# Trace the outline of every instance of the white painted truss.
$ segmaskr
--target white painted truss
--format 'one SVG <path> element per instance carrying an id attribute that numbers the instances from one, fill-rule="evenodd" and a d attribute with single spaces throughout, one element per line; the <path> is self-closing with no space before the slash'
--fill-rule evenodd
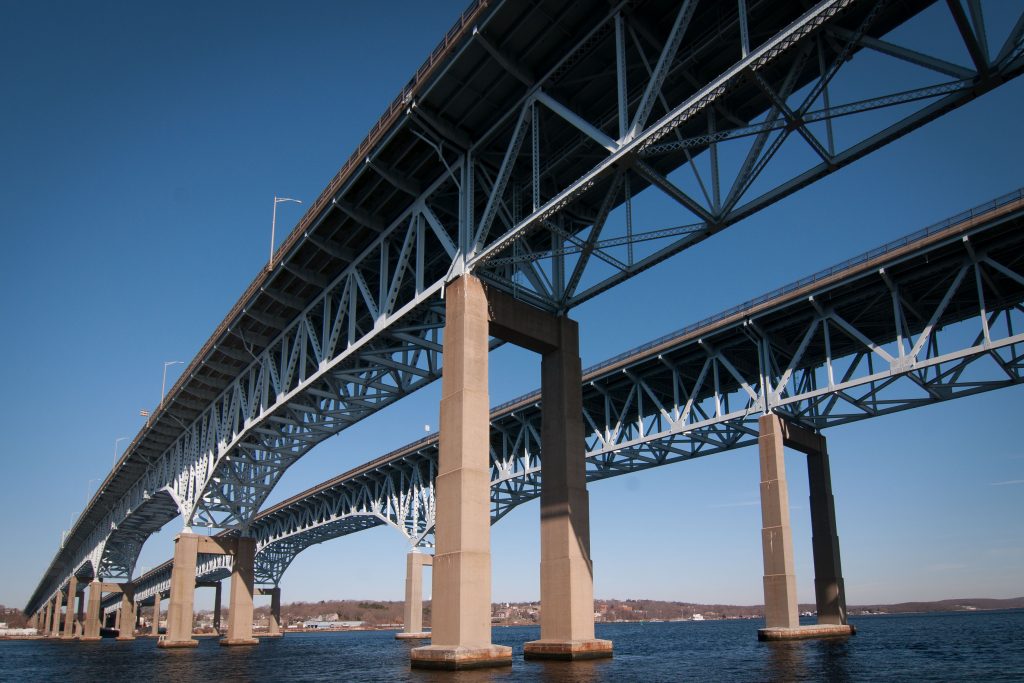
<path id="1" fill-rule="evenodd" d="M 990 45 L 980 1 L 952 2 L 940 9 L 954 23 L 971 62 L 961 65 L 944 58 L 946 45 L 901 45 L 888 31 L 930 9 L 928 1 L 822 0 L 812 5 L 742 1 L 726 8 L 706 0 L 595 3 L 543 0 L 546 13 L 507 0 L 472 5 L 293 232 L 267 274 L 257 279 L 196 360 L 128 450 L 106 487 L 91 501 L 26 606 L 31 613 L 72 575 L 131 578 L 144 539 L 169 521 L 246 531 L 285 470 L 316 444 L 441 376 L 444 283 L 466 272 L 548 311 L 562 313 L 1024 72 L 1024 12 L 1000 45 Z M 611 430 L 589 444 L 604 473 L 624 459 L 664 461 L 741 442 L 750 431 L 740 413 L 767 408 L 787 412 L 816 427 L 839 419 L 837 410 L 887 412 L 883 378 L 876 378 L 868 395 L 851 394 L 886 355 L 873 349 L 858 357 L 854 369 L 831 367 L 833 385 L 796 368 L 773 388 L 746 377 L 734 354 L 748 353 L 707 342 L 700 386 L 745 377 L 738 393 L 720 396 L 718 408 L 695 402 L 670 409 L 618 425 L 588 406 L 588 419 Z M 423 487 L 369 513 L 422 543 L 430 532 Z M 904 372 L 937 395 L 957 390 L 929 342 L 894 355 Z M 899 86 L 879 78 L 867 96 L 852 71 L 864 53 L 918 70 Z M 670 225 L 634 225 L 633 212 L 655 192 L 678 204 L 679 218 Z M 511 458 L 497 467 L 511 499 L 534 491 L 528 475 L 538 463 Z M 392 496 L 382 481 L 379 490 L 356 492 L 333 513 L 363 519 L 366 501 Z M 857 336 L 826 307 L 806 334 Z M 792 360 L 767 337 L 759 342 L 766 367 Z M 814 162 L 796 171 L 785 155 L 794 146 L 812 150 Z M 619 413 L 651 404 L 650 387 L 639 387 Z M 732 177 L 724 175 L 718 157 L 738 150 L 742 162 Z M 510 449 L 532 447 L 535 434 L 509 432 Z M 285 272 L 311 297 L 275 285 Z M 314 269 L 318 255 L 342 266 Z M 338 235 L 370 235 L 343 246 Z M 187 421 L 175 416 L 174 406 L 189 409 Z M 556 25 L 573 37 L 543 33 Z M 263 326 L 247 333 L 246 320 Z"/>
<path id="2" fill-rule="evenodd" d="M 758 417 L 771 411 L 816 430 L 1024 383 L 1024 191 L 1018 191 L 800 281 L 586 370 L 584 374 L 583 400 L 587 431 L 587 477 L 593 481 L 756 444 Z M 275 586 L 298 553 L 312 545 L 384 524 L 399 530 L 413 546 L 432 546 L 437 439 L 432 435 L 260 514 L 251 529 L 257 539 L 256 582 Z M 534 393 L 493 409 L 491 416 L 491 523 L 540 493 L 540 394 Z M 144 581 L 169 582 L 169 563 Z"/>

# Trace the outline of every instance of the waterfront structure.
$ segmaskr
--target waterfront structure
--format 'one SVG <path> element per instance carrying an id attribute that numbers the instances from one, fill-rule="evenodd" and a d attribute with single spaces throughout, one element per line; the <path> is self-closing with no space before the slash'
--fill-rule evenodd
<path id="1" fill-rule="evenodd" d="M 132 579 L 138 553 L 149 534 L 180 515 L 184 526 L 176 544 L 166 646 L 192 642 L 186 630 L 198 552 L 192 524 L 231 529 L 232 616 L 251 611 L 254 578 L 251 528 L 263 502 L 287 467 L 319 442 L 441 376 L 442 344 L 446 366 L 437 474 L 435 591 L 453 611 L 436 614 L 434 640 L 413 662 L 455 667 L 508 661 L 505 652 L 491 646 L 478 603 L 489 603 L 489 586 L 471 581 L 488 567 L 488 458 L 470 447 L 487 445 L 486 355 L 489 335 L 541 352 L 546 399 L 541 410 L 568 416 L 564 429 L 542 424 L 549 465 L 558 461 L 558 475 L 531 482 L 545 509 L 541 575 L 545 602 L 567 600 L 549 614 L 530 656 L 590 656 L 611 651 L 592 637 L 593 620 L 581 606 L 591 594 L 583 450 L 576 441 L 579 374 L 574 324 L 565 316 L 572 308 L 1021 73 L 1024 25 L 1017 21 L 1001 49 L 990 55 L 980 12 L 969 17 L 958 2 L 947 5 L 972 61 L 967 67 L 888 41 L 888 34 L 929 7 L 925 0 L 889 4 L 852 0 L 758 5 L 665 0 L 621 4 L 552 0 L 531 7 L 508 1 L 472 4 L 213 334 L 93 497 L 25 608 L 32 614 L 52 600 L 52 631 L 60 629 L 64 593 L 73 615 L 78 580 Z M 931 84 L 844 100 L 835 75 L 864 50 L 917 66 L 932 77 Z M 728 403 L 704 413 L 708 425 L 685 430 L 693 407 L 685 404 L 633 426 L 604 421 L 608 443 L 622 434 L 668 429 L 664 439 L 707 437 L 712 450 L 756 433 L 745 422 L 717 423 Z M 732 384 L 745 370 L 709 341 L 700 354 L 716 401 L 724 385 L 754 402 L 745 419 L 799 405 L 780 397 L 800 367 L 768 391 L 765 378 Z M 631 206 L 645 188 L 668 195 L 692 221 L 638 232 L 631 222 Z M 833 120 L 896 105 L 917 108 L 888 127 L 866 132 L 844 149 L 834 147 Z M 710 191 L 702 198 L 685 192 L 667 175 L 699 154 L 710 160 Z M 771 163 L 777 151 L 795 132 L 821 161 L 797 173 Z M 879 356 L 902 378 L 920 370 L 906 360 L 934 352 L 928 345 L 891 355 L 862 334 L 868 365 Z M 728 140 L 748 140 L 749 151 L 734 178 L 720 175 L 717 146 Z M 827 425 L 821 401 L 844 406 L 844 392 L 818 388 L 800 421 L 815 430 Z M 837 329 L 850 333 L 833 310 L 816 310 L 807 344 L 821 331 L 828 347 Z M 755 327 L 746 331 L 765 374 L 785 346 L 772 346 Z M 856 408 L 874 414 L 888 410 L 872 378 L 870 397 Z M 229 642 L 255 643 L 241 621 L 229 629 Z M 925 401 L 943 399 L 950 376 L 939 377 L 940 385 Z M 754 181 L 771 177 L 770 189 L 749 197 Z M 616 206 L 626 207 L 624 226 L 608 219 Z M 821 121 L 829 133 L 822 141 L 807 126 Z M 658 464 L 672 461 L 680 451 L 666 447 Z M 559 143 L 542 154 L 541 136 Z M 616 464 L 615 448 L 602 459 Z"/>
<path id="2" fill-rule="evenodd" d="M 1024 189 L 962 213 L 585 370 L 581 379 L 587 450 L 586 477 L 592 481 L 758 444 L 761 461 L 764 531 L 766 626 L 759 634 L 764 639 L 849 634 L 824 428 L 1020 384 L 1024 367 L 1024 338 L 1019 331 L 1024 289 Z M 405 536 L 413 548 L 407 559 L 405 631 L 418 632 L 421 619 L 419 576 L 432 557 L 420 551 L 434 547 L 439 440 L 434 434 L 283 501 L 257 516 L 251 530 L 257 541 L 256 582 L 276 586 L 295 557 L 307 547 L 386 524 Z M 517 506 L 540 495 L 538 481 L 545 459 L 541 392 L 535 392 L 490 410 L 490 517 L 493 524 Z M 780 455 L 784 446 L 808 455 L 818 627 L 798 629 L 786 479 Z M 168 589 L 172 565 L 169 561 L 138 579 L 135 592 L 145 596 Z M 213 556 L 196 568 L 197 582 L 226 577 L 231 565 Z M 895 317 L 900 310 L 914 319 Z"/>

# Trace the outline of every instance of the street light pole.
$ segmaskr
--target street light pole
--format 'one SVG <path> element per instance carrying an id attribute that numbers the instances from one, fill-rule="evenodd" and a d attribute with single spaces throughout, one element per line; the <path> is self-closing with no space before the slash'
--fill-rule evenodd
<path id="1" fill-rule="evenodd" d="M 130 437 L 120 437 L 114 440 L 114 464 L 116 465 L 118 458 L 118 444 L 122 441 L 128 439 Z"/>
<path id="2" fill-rule="evenodd" d="M 269 271 L 272 269 L 273 259 L 275 248 L 276 218 L 276 212 L 277 204 L 283 202 L 293 202 L 298 204 L 302 204 L 301 200 L 283 197 L 278 197 L 275 195 L 273 204 L 272 227 L 272 231 L 270 245 L 270 251 L 267 270 Z"/>
<path id="3" fill-rule="evenodd" d="M 162 386 L 160 403 L 160 407 L 162 407 L 163 402 L 165 395 L 167 367 L 178 364 L 183 364 L 183 361 L 165 361 L 163 368 L 163 379 Z"/>

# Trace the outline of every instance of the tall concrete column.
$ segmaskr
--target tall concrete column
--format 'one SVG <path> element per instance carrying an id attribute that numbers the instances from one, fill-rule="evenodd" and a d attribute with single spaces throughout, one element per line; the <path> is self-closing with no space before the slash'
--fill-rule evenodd
<path id="1" fill-rule="evenodd" d="M 582 413 L 581 368 L 578 347 L 578 325 L 569 318 L 559 317 L 558 322 L 558 347 L 542 355 L 542 444 L 543 472 L 541 498 L 541 639 L 524 644 L 525 658 L 572 659 L 608 657 L 612 655 L 612 641 L 595 639 L 592 567 L 589 532 L 589 503 L 585 472 L 585 439 Z"/>
<path id="2" fill-rule="evenodd" d="M 489 325 L 487 299 L 481 282 L 471 275 L 466 275 L 451 283 L 445 290 L 446 318 L 444 337 L 444 365 L 440 409 L 439 462 L 436 483 L 436 548 L 433 577 L 432 645 L 411 650 L 412 667 L 453 669 L 511 664 L 511 648 L 491 644 L 490 602 L 491 598 L 488 348 Z"/>
<path id="3" fill-rule="evenodd" d="M 159 626 L 161 607 L 161 598 L 159 593 L 154 594 L 154 602 L 152 610 L 151 635 L 154 637 L 159 637 Z"/>
<path id="4" fill-rule="evenodd" d="M 75 599 L 77 592 L 77 578 L 73 575 L 69 581 L 67 597 L 66 614 L 64 621 L 63 628 L 60 637 L 69 639 L 73 637 L 74 633 L 75 609 Z"/>
<path id="5" fill-rule="evenodd" d="M 51 601 L 47 601 L 43 609 L 43 617 L 39 629 L 39 634 L 45 636 L 49 634 L 52 605 Z"/>
<path id="6" fill-rule="evenodd" d="M 431 637 L 430 633 L 424 631 L 422 624 L 423 601 L 422 592 L 422 581 L 423 567 L 432 565 L 432 557 L 414 549 L 407 554 L 407 570 L 405 588 L 404 619 L 404 630 L 396 635 L 396 639 L 425 639 Z"/>
<path id="7" fill-rule="evenodd" d="M 279 586 L 275 586 L 272 590 L 271 597 L 270 616 L 268 624 L 268 635 L 272 637 L 281 636 L 282 632 L 281 627 L 281 591 Z"/>
<path id="8" fill-rule="evenodd" d="M 253 610 L 255 538 L 239 537 L 236 541 L 235 551 L 233 555 L 232 572 L 229 599 L 228 629 L 226 638 L 220 641 L 221 645 L 229 646 L 242 645 L 256 645 L 259 641 L 253 638 L 252 632 Z"/>
<path id="9" fill-rule="evenodd" d="M 819 433 L 773 415 L 766 415 L 759 420 L 762 476 L 762 512 L 764 524 L 766 627 L 758 632 L 759 639 L 766 640 L 848 636 L 856 632 L 846 621 L 846 609 L 826 440 Z M 783 455 L 783 447 L 794 448 L 808 457 L 808 467 L 818 623 L 814 625 L 799 626 L 793 572 L 792 547 Z"/>
<path id="10" fill-rule="evenodd" d="M 94 579 L 89 586 L 89 603 L 85 610 L 85 633 L 82 637 L 82 640 L 99 640 L 99 605 L 103 595 L 103 585 L 98 579 Z"/>
<path id="11" fill-rule="evenodd" d="M 808 479 L 809 483 L 813 557 L 815 574 L 815 590 L 818 624 L 847 624 L 845 590 L 841 568 L 840 547 L 838 538 L 826 440 L 820 436 L 820 447 L 817 453 L 808 453 Z"/>
<path id="12" fill-rule="evenodd" d="M 759 418 L 759 444 L 761 481 L 760 488 L 762 519 L 762 543 L 764 572 L 765 628 L 795 629 L 799 627 L 799 619 L 794 566 L 792 536 L 785 469 L 783 435 L 780 419 L 772 413 Z"/>
<path id="13" fill-rule="evenodd" d="M 97 578 L 90 583 L 88 589 L 88 603 L 86 611 L 84 632 L 82 640 L 91 641 L 96 641 L 100 640 L 100 616 L 102 592 L 102 582 Z"/>
<path id="14" fill-rule="evenodd" d="M 281 621 L 280 586 L 276 586 L 272 588 L 256 588 L 253 595 L 259 596 L 270 597 L 271 600 L 267 631 L 260 634 L 259 638 L 282 637 Z"/>
<path id="15" fill-rule="evenodd" d="M 198 550 L 199 536 L 191 533 L 183 532 L 175 538 L 175 549 L 172 567 L 166 638 L 158 641 L 158 646 L 166 648 L 195 647 L 198 643 L 192 636 L 194 616 L 194 600 L 195 578 Z"/>
<path id="16" fill-rule="evenodd" d="M 218 580 L 215 584 L 215 595 L 213 621 L 213 625 L 216 632 L 219 634 L 221 626 L 222 600 L 222 582 Z"/>
<path id="17" fill-rule="evenodd" d="M 58 590 L 54 598 L 54 607 L 52 615 L 51 632 L 51 636 L 55 638 L 60 637 L 61 617 L 61 612 L 63 596 L 60 590 Z"/>
<path id="18" fill-rule="evenodd" d="M 134 587 L 127 583 L 122 585 L 121 602 L 119 613 L 120 617 L 118 628 L 119 634 L 117 639 L 122 641 L 135 639 L 135 631 L 137 623 L 137 615 L 134 597 Z"/>
<path id="19" fill-rule="evenodd" d="M 75 637 L 80 638 L 84 636 L 86 598 L 85 585 L 83 585 L 77 596 L 77 606 L 75 624 Z"/>

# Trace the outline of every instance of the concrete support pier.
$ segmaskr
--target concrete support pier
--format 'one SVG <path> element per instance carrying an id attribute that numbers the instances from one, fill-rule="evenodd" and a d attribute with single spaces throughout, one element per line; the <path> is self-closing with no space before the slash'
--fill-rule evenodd
<path id="1" fill-rule="evenodd" d="M 809 483 L 815 592 L 818 623 L 822 625 L 847 625 L 847 613 L 844 582 L 842 577 L 840 551 L 836 522 L 828 453 L 825 438 L 819 436 L 820 444 L 817 452 L 808 454 L 808 479 Z"/>
<path id="2" fill-rule="evenodd" d="M 63 595 L 59 589 L 54 597 L 54 603 L 52 613 L 52 619 L 50 629 L 50 634 L 52 638 L 60 638 L 61 614 Z"/>
<path id="3" fill-rule="evenodd" d="M 88 587 L 88 596 L 85 620 L 84 633 L 81 640 L 86 641 L 96 641 L 100 640 L 100 615 L 102 592 L 102 582 L 97 578 L 92 581 Z"/>
<path id="4" fill-rule="evenodd" d="M 192 636 L 194 615 L 194 597 L 195 575 L 200 536 L 183 531 L 175 540 L 175 549 L 172 567 L 166 638 L 158 640 L 158 647 L 171 648 L 196 647 L 198 643 Z"/>
<path id="5" fill-rule="evenodd" d="M 283 637 L 281 626 L 281 616 L 280 587 L 274 587 L 272 588 L 257 588 L 255 594 L 258 596 L 269 596 L 271 599 L 270 612 L 267 631 L 259 635 L 259 638 L 266 638 Z"/>
<path id="6" fill-rule="evenodd" d="M 422 567 L 427 566 L 432 566 L 433 556 L 414 550 L 407 554 L 407 572 L 405 586 L 404 621 L 404 630 L 396 634 L 395 639 L 430 639 L 432 634 L 423 630 L 422 621 L 423 606 L 422 587 Z"/>
<path id="7" fill-rule="evenodd" d="M 77 584 L 77 578 L 73 575 L 69 581 L 67 596 L 66 616 L 65 617 L 62 631 L 60 637 L 66 639 L 71 639 L 74 635 L 74 627 L 76 606 Z"/>
<path id="8" fill-rule="evenodd" d="M 765 627 L 757 632 L 759 640 L 784 640 L 852 635 L 855 631 L 847 622 L 844 592 L 826 443 L 821 435 L 785 421 L 772 413 L 759 418 L 759 443 L 761 476 L 762 542 L 764 565 Z M 785 446 L 807 454 L 811 503 L 816 594 L 819 622 L 816 626 L 800 626 L 799 621 L 784 455 Z"/>
<path id="9" fill-rule="evenodd" d="M 436 482 L 436 548 L 433 576 L 432 644 L 411 650 L 411 665 L 415 668 L 456 669 L 511 665 L 512 648 L 492 644 L 490 615 L 491 599 L 489 427 L 488 374 L 488 302 L 481 282 L 468 274 L 451 283 L 445 290 L 446 314 L 440 422 L 439 466 Z"/>
<path id="10" fill-rule="evenodd" d="M 77 595 L 77 606 L 75 620 L 74 638 L 81 639 L 84 634 L 86 597 L 85 588 L 85 583 L 80 586 L 80 591 Z"/>
<path id="11" fill-rule="evenodd" d="M 253 637 L 252 624 L 253 616 L 255 538 L 240 537 L 234 540 L 234 548 L 229 599 L 229 610 L 227 636 L 219 642 L 225 646 L 257 645 L 259 641 Z"/>
<path id="12" fill-rule="evenodd" d="M 589 503 L 585 474 L 585 446 L 581 386 L 581 364 L 578 349 L 578 328 L 576 322 L 564 317 L 557 319 L 557 348 L 542 354 L 542 435 L 543 472 L 541 498 L 541 639 L 524 644 L 524 657 L 528 659 L 593 659 L 613 656 L 612 641 L 595 639 L 593 597 L 593 573 L 590 555 L 589 522 Z"/>
<path id="13" fill-rule="evenodd" d="M 119 634 L 116 640 L 123 641 L 134 640 L 137 617 L 136 607 L 134 599 L 134 587 L 130 584 L 125 583 L 121 587 L 121 593 L 122 597 L 119 612 L 119 623 L 118 628 Z"/>
<path id="14" fill-rule="evenodd" d="M 213 626 L 218 635 L 221 631 L 222 615 L 222 581 L 217 581 L 215 587 L 214 615 L 213 616 Z"/>
<path id="15" fill-rule="evenodd" d="M 42 620 L 39 630 L 39 634 L 43 636 L 48 635 L 50 627 L 51 621 L 52 601 L 47 601 L 44 608 Z"/>
<path id="16" fill-rule="evenodd" d="M 155 638 L 159 638 L 159 624 L 161 608 L 161 599 L 158 592 L 154 597 L 154 602 L 152 607 L 151 626 L 151 631 L 150 635 Z"/>

